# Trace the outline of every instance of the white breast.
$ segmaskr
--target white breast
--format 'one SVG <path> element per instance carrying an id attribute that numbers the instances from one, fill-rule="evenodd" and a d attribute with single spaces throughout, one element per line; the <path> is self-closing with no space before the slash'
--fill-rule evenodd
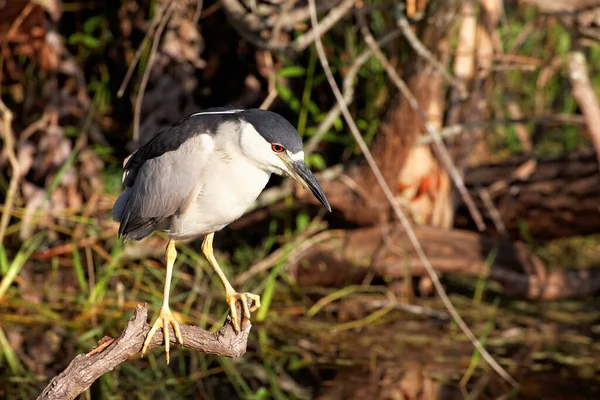
<path id="1" fill-rule="evenodd" d="M 231 149 L 227 151 L 221 149 L 214 152 L 204 171 L 202 189 L 197 197 L 183 215 L 173 218 L 169 230 L 169 236 L 179 239 L 195 237 L 220 230 L 224 227 L 240 217 L 254 202 L 266 185 L 270 177 L 270 173 L 258 167 L 244 156 Z"/>

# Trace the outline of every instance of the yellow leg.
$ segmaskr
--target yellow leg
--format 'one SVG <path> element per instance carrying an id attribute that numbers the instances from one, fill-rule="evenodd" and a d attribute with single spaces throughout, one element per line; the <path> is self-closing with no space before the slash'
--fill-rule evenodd
<path id="1" fill-rule="evenodd" d="M 142 356 L 144 355 L 149 345 L 154 334 L 159 328 L 163 329 L 167 365 L 170 362 L 170 352 L 169 323 L 173 328 L 177 339 L 180 344 L 183 345 L 183 341 L 178 323 L 173 316 L 169 308 L 169 297 L 173 266 L 177 255 L 177 252 L 175 246 L 175 241 L 171 239 L 168 242 L 165 255 L 167 263 L 167 268 L 166 275 L 163 298 L 163 304 L 159 316 L 153 325 L 145 340 L 142 350 Z"/>
<path id="2" fill-rule="evenodd" d="M 246 293 L 240 294 L 235 291 L 229 282 L 214 256 L 213 249 L 213 244 L 214 232 L 207 235 L 204 240 L 202 246 L 203 253 L 220 279 L 226 291 L 226 301 L 230 309 L 230 313 L 235 330 L 238 334 L 240 332 L 241 322 L 236 309 L 236 302 L 239 300 L 242 304 L 244 314 L 243 318 L 250 319 L 250 313 L 254 311 L 260 307 L 260 296 L 250 293 Z M 251 309 L 248 305 L 248 298 L 252 300 L 254 303 Z"/>

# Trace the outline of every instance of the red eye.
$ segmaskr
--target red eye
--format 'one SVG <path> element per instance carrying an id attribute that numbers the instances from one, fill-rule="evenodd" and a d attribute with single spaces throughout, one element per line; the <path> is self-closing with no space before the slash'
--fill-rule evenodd
<path id="1" fill-rule="evenodd" d="M 277 153 L 280 153 L 284 151 L 285 150 L 284 146 L 283 146 L 279 144 L 272 144 L 272 150 Z"/>

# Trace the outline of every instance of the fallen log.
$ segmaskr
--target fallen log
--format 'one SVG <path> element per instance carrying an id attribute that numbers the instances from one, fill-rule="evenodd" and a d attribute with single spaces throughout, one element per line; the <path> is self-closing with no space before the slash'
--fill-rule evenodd
<path id="1" fill-rule="evenodd" d="M 591 151 L 580 151 L 559 157 L 536 160 L 519 157 L 514 158 L 499 164 L 480 165 L 467 171 L 465 175 L 465 182 L 477 204 L 484 214 L 488 226 L 493 232 L 492 211 L 484 205 L 480 195 L 480 190 L 486 190 L 510 237 L 524 239 L 527 235 L 535 240 L 542 240 L 590 234 L 600 232 L 600 174 L 595 153 Z M 472 225 L 466 207 L 459 205 L 454 227 L 468 228 Z"/>
<path id="2" fill-rule="evenodd" d="M 524 243 L 500 238 L 491 238 L 463 230 L 446 230 L 427 227 L 414 227 L 415 231 L 429 260 L 438 272 L 487 277 L 502 284 L 507 294 L 530 299 L 547 300 L 586 296 L 600 290 L 600 269 L 549 269 L 542 260 L 530 251 Z M 294 257 L 289 272 L 301 286 L 340 286 L 359 283 L 369 274 L 386 279 L 400 279 L 406 276 L 425 276 L 426 272 L 400 226 L 396 224 L 383 224 L 379 226 L 338 232 L 330 238 L 305 249 L 301 256 Z"/>

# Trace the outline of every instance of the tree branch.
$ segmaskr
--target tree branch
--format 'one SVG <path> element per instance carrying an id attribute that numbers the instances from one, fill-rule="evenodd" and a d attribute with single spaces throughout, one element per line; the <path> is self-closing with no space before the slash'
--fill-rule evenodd
<path id="1" fill-rule="evenodd" d="M 73 399 L 88 388 L 102 375 L 112 370 L 133 355 L 141 351 L 145 338 L 151 328 L 147 321 L 147 305 L 138 305 L 122 334 L 102 350 L 78 355 L 61 374 L 53 378 L 37 400 L 64 399 Z M 246 351 L 247 342 L 251 326 L 250 320 L 246 320 L 241 332 L 236 334 L 230 321 L 228 320 L 218 332 L 210 332 L 195 326 L 185 325 L 180 325 L 182 335 L 185 347 L 204 353 L 233 358 L 242 356 Z M 158 330 L 153 337 L 149 349 L 163 346 L 163 330 Z M 171 331 L 170 337 L 172 346 L 177 344 L 172 327 L 168 326 Z M 242 313 L 241 307 L 237 303 L 238 313 Z"/>

